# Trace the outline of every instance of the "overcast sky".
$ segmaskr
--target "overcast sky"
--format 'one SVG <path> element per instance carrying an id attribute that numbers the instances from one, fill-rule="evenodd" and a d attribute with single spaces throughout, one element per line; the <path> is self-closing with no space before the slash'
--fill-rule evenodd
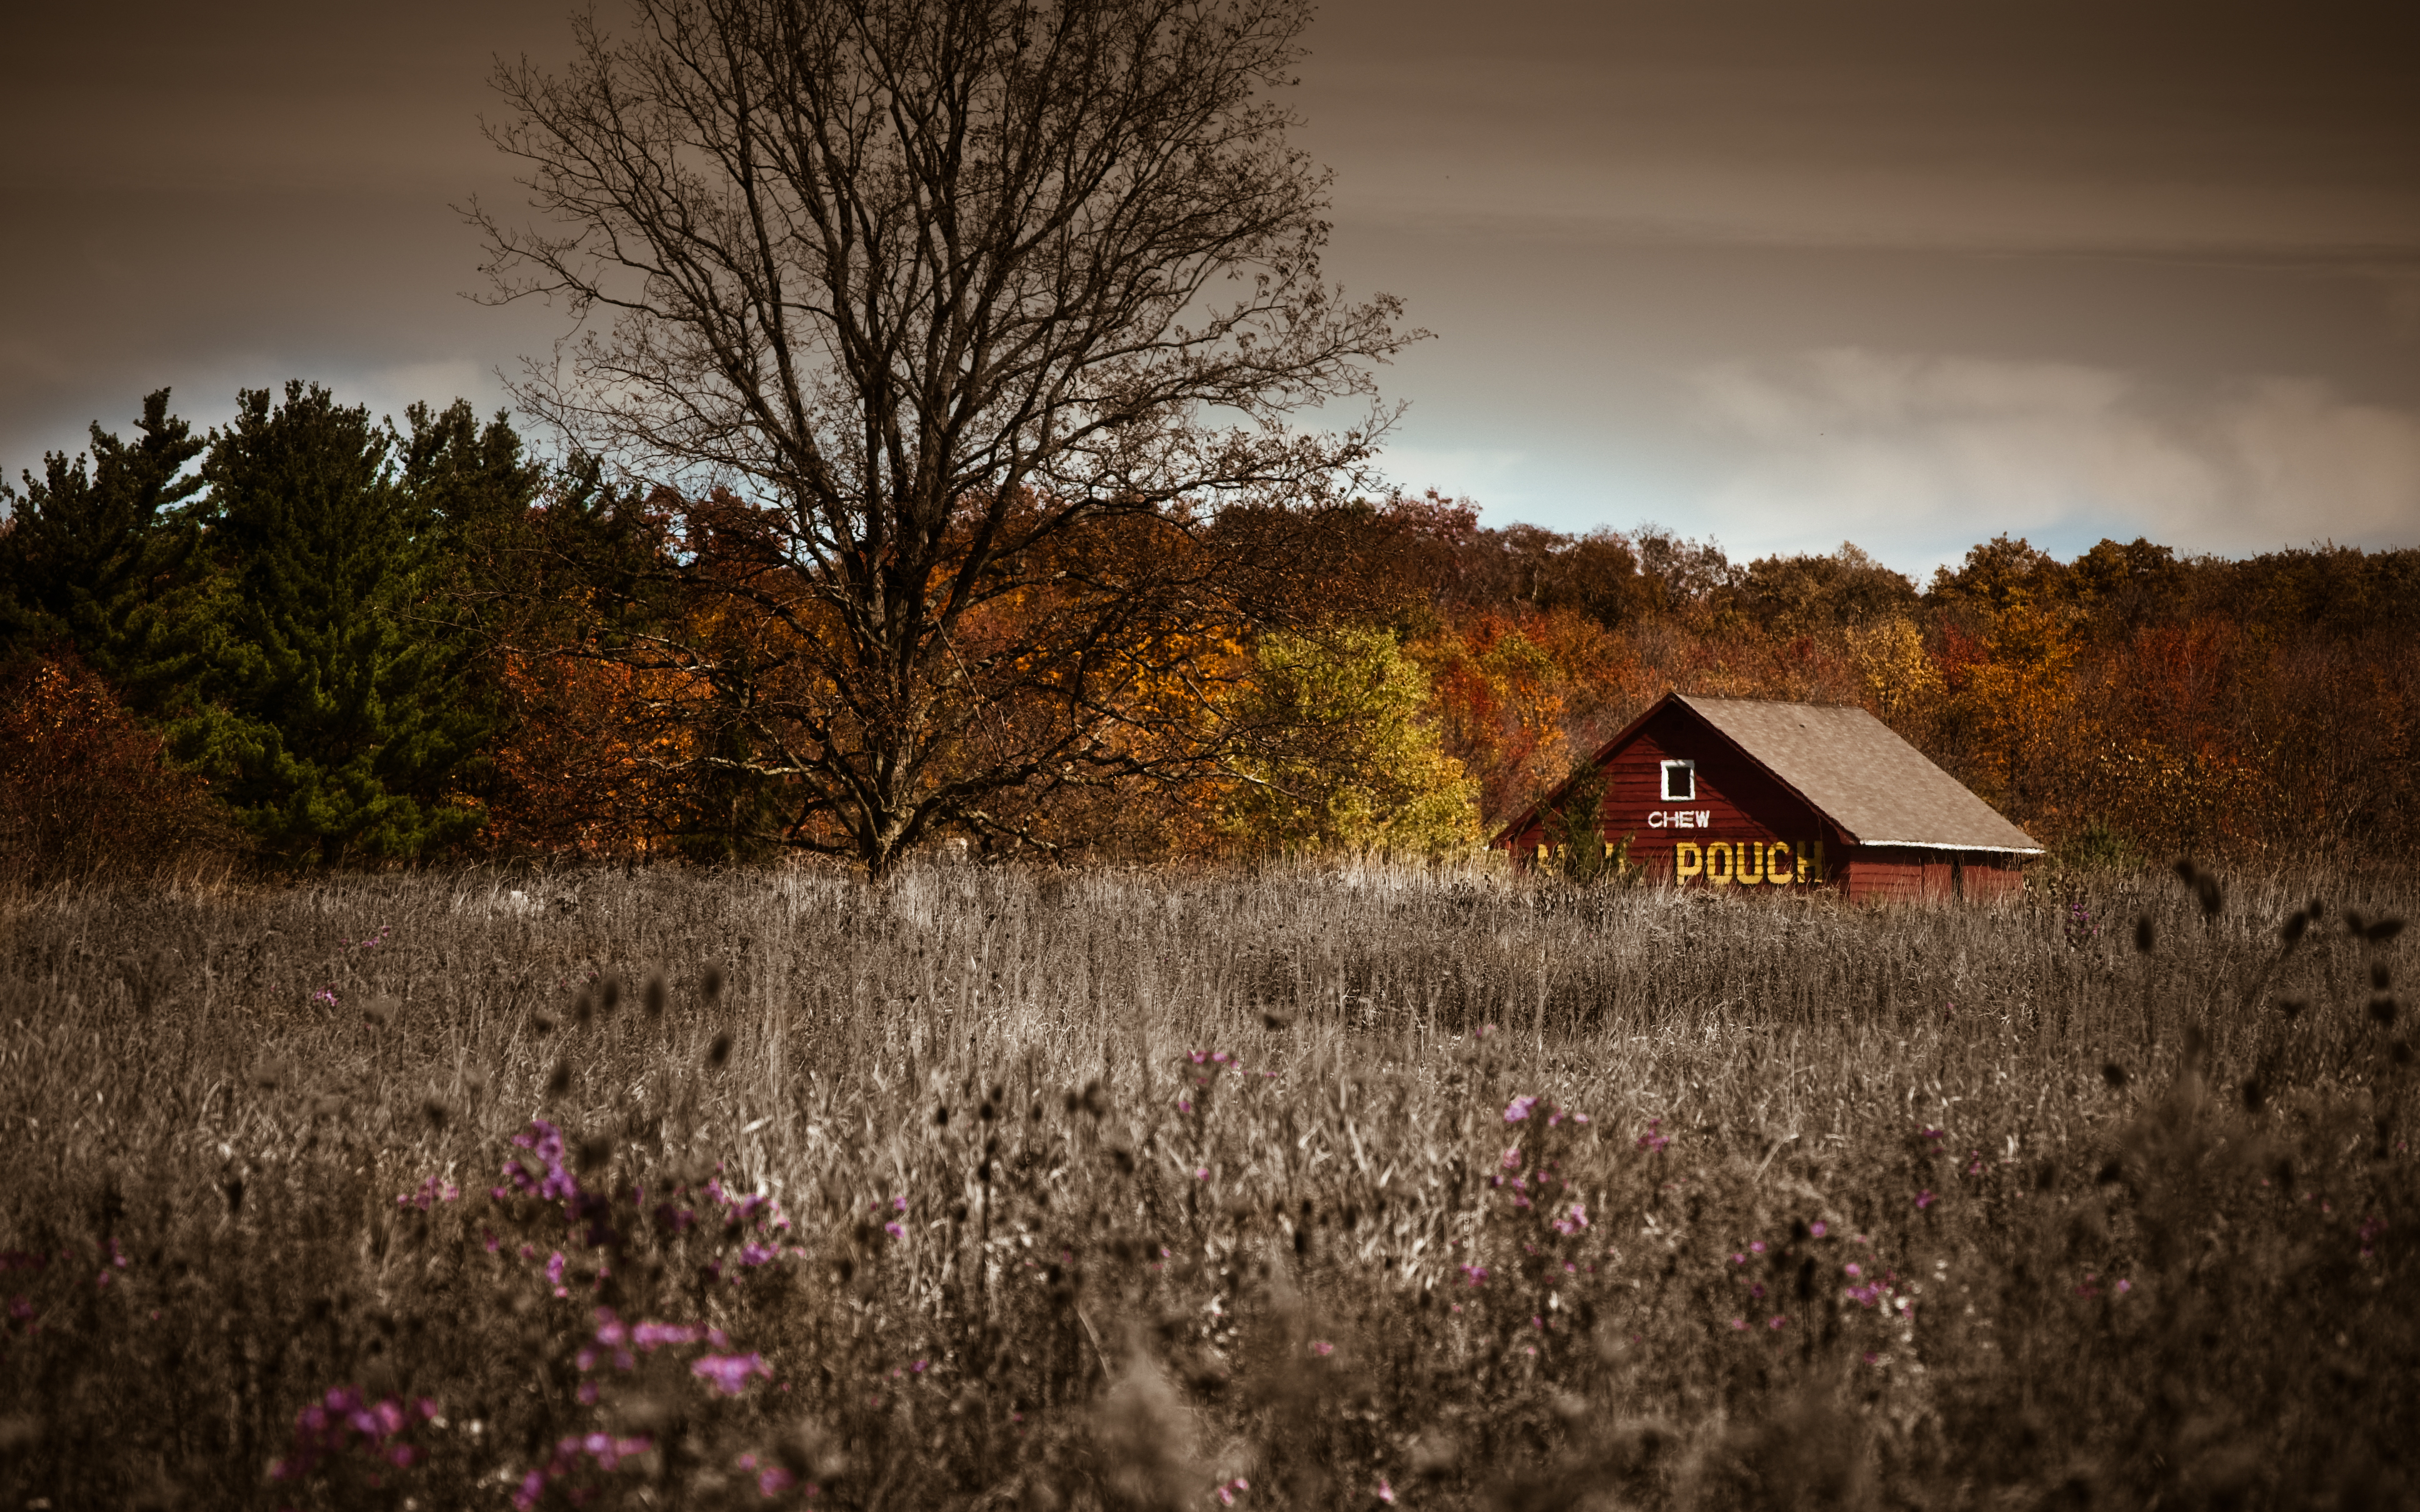
<path id="1" fill-rule="evenodd" d="M 2380 6 L 1824 4 L 1788 0 L 1477 6 L 1358 0 L 1324 8 L 1295 102 L 1309 120 L 1298 141 L 1337 173 L 1329 275 L 1355 292 L 1394 291 L 1436 336 L 1384 375 L 1412 410 L 1388 457 L 1396 483 L 1471 497 L 1490 523 L 1528 520 L 1569 531 L 1654 521 L 1745 556 L 1858 545 L 1917 573 L 2003 530 L 2070 556 L 2106 534 L 2232 555 L 2316 541 L 2420 545 L 2420 8 Z M 561 58 L 569 37 L 565 0 L 440 0 L 401 9 L 300 5 L 61 7 L 0 23 L 13 69 L 0 103 L 0 463 L 11 477 L 50 447 L 82 448 L 87 420 L 125 431 L 146 390 L 173 384 L 178 411 L 207 424 L 231 413 L 235 389 L 310 377 L 386 412 L 417 398 L 503 403 L 496 373 L 561 333 L 558 311 L 474 305 L 479 248 L 448 205 L 517 193 L 477 131 L 492 54 Z"/>

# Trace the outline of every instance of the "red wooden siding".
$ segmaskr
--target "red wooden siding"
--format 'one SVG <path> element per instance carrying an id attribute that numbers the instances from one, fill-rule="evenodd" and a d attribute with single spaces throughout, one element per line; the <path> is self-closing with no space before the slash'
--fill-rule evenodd
<path id="1" fill-rule="evenodd" d="M 1630 837 L 1630 856 L 1655 881 L 1715 887 L 1739 885 L 1743 871 L 1763 887 L 1775 886 L 1768 873 L 1775 861 L 1786 867 L 1788 880 L 1781 886 L 1797 887 L 1803 858 L 1807 887 L 1838 879 L 1846 848 L 1839 831 L 1749 761 L 1730 742 L 1678 708 L 1664 711 L 1610 757 L 1603 768 L 1606 790 L 1599 825 L 1609 844 Z M 1661 764 L 1669 758 L 1696 761 L 1696 798 L 1687 802 L 1666 802 L 1661 795 Z M 1542 817 L 1512 839 L 1515 855 L 1530 858 L 1546 837 Z M 1655 821 L 1678 813 L 1703 818 L 1703 825 L 1671 826 Z"/>
<path id="2" fill-rule="evenodd" d="M 1994 853 L 1964 852 L 1911 847 L 1870 846 L 1854 848 L 1847 857 L 1845 884 L 1850 898 L 1861 901 L 1929 901 L 1961 898 L 1981 901 L 2023 892 L 2023 872 L 2011 862 L 2013 858 Z"/>
<path id="3" fill-rule="evenodd" d="M 1605 796 L 1599 813 L 1600 828 L 1609 845 L 1629 838 L 1631 857 L 1653 882 L 1690 887 L 1745 887 L 1761 894 L 1775 887 L 1837 886 L 1854 901 L 1991 900 L 2023 892 L 2021 860 L 2014 854 L 1927 847 L 1855 844 L 1837 825 L 1759 766 L 1728 736 L 1679 703 L 1656 711 L 1601 762 Z M 1669 758 L 1696 762 L 1696 796 L 1687 803 L 1662 799 L 1662 763 Z M 1534 860 L 1546 836 L 1543 812 L 1509 841 L 1512 852 L 1524 862 Z M 1777 865 L 1784 874 L 1777 884 L 1771 873 Z"/>

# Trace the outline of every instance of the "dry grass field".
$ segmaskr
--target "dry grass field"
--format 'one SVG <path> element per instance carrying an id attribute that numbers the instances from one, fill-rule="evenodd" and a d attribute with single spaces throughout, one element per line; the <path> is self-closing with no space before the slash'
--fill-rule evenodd
<path id="1" fill-rule="evenodd" d="M 0 933 L 0 1505 L 365 1507 L 2396 1506 L 2420 1496 L 2420 1277 L 2409 1036 L 2392 981 L 2416 886 L 2401 873 L 2230 880 L 2199 891 L 2170 874 L 2071 876 L 2008 907 L 1892 910 L 1543 886 L 1454 873 L 1029 872 L 914 870 L 879 888 L 817 872 L 365 875 L 282 889 L 59 890 L 10 902 Z"/>

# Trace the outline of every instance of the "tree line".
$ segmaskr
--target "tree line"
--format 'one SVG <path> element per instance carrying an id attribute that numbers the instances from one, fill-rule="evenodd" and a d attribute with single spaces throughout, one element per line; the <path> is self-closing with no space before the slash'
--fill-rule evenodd
<path id="1" fill-rule="evenodd" d="M 1428 494 L 1100 517 L 1026 548 L 1005 591 L 959 621 L 916 713 L 931 761 L 906 792 L 932 816 L 898 851 L 949 840 L 1035 858 L 1466 850 L 1547 789 L 1664 690 L 1864 704 L 2038 836 L 2077 856 L 2400 851 L 2415 838 L 2413 715 L 2420 710 L 2420 551 L 2312 548 L 2230 561 L 2107 540 L 2069 563 L 2003 535 L 1919 584 L 1857 549 L 1746 561 L 1654 528 L 1572 536 L 1527 525 L 1483 528 L 1472 504 Z M 20 475 L 0 536 L 0 631 L 8 693 L 0 822 L 19 870 L 143 865 L 213 846 L 291 867 L 485 855 L 731 858 L 809 851 L 876 862 L 828 794 L 835 782 L 884 780 L 881 751 L 834 739 L 835 629 L 760 512 L 721 488 L 696 495 L 613 474 L 597 457 L 536 458 L 505 415 L 415 404 L 397 425 L 301 382 L 241 393 L 233 422 L 202 437 L 151 393 L 129 440 L 93 425 L 88 452 Z M 1047 516 L 1054 501 L 1029 490 L 1007 517 Z"/>
<path id="2" fill-rule="evenodd" d="M 1397 412 L 1378 401 L 1373 370 L 1422 336 L 1390 295 L 1353 302 L 1323 276 L 1329 177 L 1289 141 L 1309 1 L 635 0 L 622 29 L 581 18 L 563 70 L 500 64 L 490 141 L 517 165 L 531 224 L 468 205 L 496 301 L 544 296 L 574 327 L 511 391 L 562 450 L 535 459 L 506 417 L 413 406 L 397 426 L 310 384 L 243 393 L 232 424 L 198 438 L 152 394 L 131 442 L 94 428 L 90 451 L 26 474 L 0 545 L 0 628 L 9 659 L 8 825 L 14 852 L 132 866 L 213 835 L 286 865 L 416 859 L 465 849 L 597 856 L 830 855 L 879 874 L 936 841 L 1033 856 L 1468 848 L 1663 688 L 1866 702 L 2020 821 L 2093 846 L 2396 844 L 2410 837 L 2410 553 L 2305 552 L 2227 565 L 2109 543 L 2070 564 L 1999 539 L 1922 589 L 1857 551 L 1746 563 L 1671 534 L 1484 530 L 1466 502 L 1384 495 L 1372 466 Z M 1342 430 L 1311 424 L 1367 403 Z"/>

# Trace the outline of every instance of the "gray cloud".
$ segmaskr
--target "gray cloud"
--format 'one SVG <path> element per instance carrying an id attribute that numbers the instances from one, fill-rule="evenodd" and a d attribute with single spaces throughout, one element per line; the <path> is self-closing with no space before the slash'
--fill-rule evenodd
<path id="1" fill-rule="evenodd" d="M 1577 529 L 1658 517 L 1748 553 L 1838 541 L 1783 484 L 1812 476 L 1911 564 L 2005 528 L 2079 533 L 2102 504 L 2191 549 L 2247 549 L 2314 537 L 2420 538 L 2397 471 L 2420 378 L 2420 92 L 2409 87 L 2420 11 L 2333 0 L 2313 9 L 2055 0 L 1998 10 L 1917 0 L 1469 6 L 1438 0 L 1344 0 L 1324 6 L 1296 101 L 1309 119 L 1301 143 L 1338 170 L 1332 273 L 1356 293 L 1393 289 L 1439 337 L 1384 376 L 1415 408 L 1389 459 L 1399 482 L 1474 493 L 1497 518 Z M 230 412 L 235 389 L 309 376 L 387 412 L 416 397 L 503 402 L 493 374 L 563 333 L 559 311 L 476 306 L 478 247 L 448 205 L 516 199 L 509 169 L 478 134 L 491 54 L 559 57 L 568 46 L 567 0 L 430 0 L 408 14 L 287 1 L 213 8 L 142 1 L 11 18 L 12 87 L 0 97 L 0 182 L 13 233 L 0 241 L 0 468 L 33 465 L 43 447 L 80 447 L 86 420 L 123 428 L 145 390 L 172 383 L 180 410 L 206 424 Z"/>
<path id="2" fill-rule="evenodd" d="M 1941 539 L 1974 538 L 1979 524 L 2069 543 L 2107 535 L 2192 540 L 2206 549 L 2242 552 L 2327 538 L 2373 545 L 2406 537 L 2420 516 L 2420 409 L 2350 401 L 2319 379 L 2270 378 L 2237 382 L 2197 398 L 2166 393 L 2129 374 L 2076 364 L 1896 354 L 1841 347 L 1774 361 L 1714 363 L 1695 375 L 1699 414 L 1717 440 L 1737 443 L 1740 463 L 1714 482 L 1705 502 L 1713 518 L 1765 533 L 1790 519 L 1807 547 L 1850 534 L 1901 567 L 1931 565 L 1925 548 Z"/>

